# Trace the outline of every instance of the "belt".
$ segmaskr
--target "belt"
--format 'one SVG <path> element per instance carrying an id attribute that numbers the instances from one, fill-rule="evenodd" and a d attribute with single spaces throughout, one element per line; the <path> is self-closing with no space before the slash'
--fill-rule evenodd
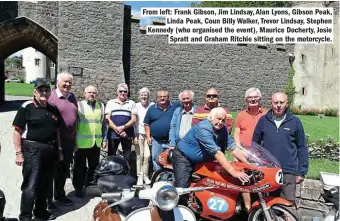
<path id="1" fill-rule="evenodd" d="M 40 143 L 49 145 L 53 145 L 57 142 L 55 140 L 49 141 L 37 141 L 24 139 L 24 141 L 31 142 L 33 142 Z"/>
<path id="2" fill-rule="evenodd" d="M 155 140 L 159 142 L 166 143 L 170 142 L 169 141 L 168 139 L 162 139 L 152 138 Z"/>

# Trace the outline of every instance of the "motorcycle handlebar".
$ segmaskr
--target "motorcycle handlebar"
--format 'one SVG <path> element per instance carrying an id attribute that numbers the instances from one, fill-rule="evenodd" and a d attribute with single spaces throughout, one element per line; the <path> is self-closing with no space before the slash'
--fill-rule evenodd
<path id="1" fill-rule="evenodd" d="M 100 196 L 102 197 L 100 198 L 108 200 L 114 198 L 121 198 L 122 194 L 122 192 L 121 191 L 117 192 L 104 193 Z"/>

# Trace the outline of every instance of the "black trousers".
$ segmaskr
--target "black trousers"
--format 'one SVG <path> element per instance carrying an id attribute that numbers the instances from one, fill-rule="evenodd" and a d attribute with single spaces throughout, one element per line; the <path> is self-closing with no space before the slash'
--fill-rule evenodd
<path id="1" fill-rule="evenodd" d="M 109 140 L 108 156 L 116 155 L 117 150 L 120 143 L 121 143 L 123 152 L 123 157 L 127 160 L 129 160 L 130 154 L 131 154 L 132 138 L 119 138 L 117 139 L 113 139 Z"/>
<path id="2" fill-rule="evenodd" d="M 63 156 L 63 161 L 57 161 L 55 167 L 54 174 L 52 179 L 50 179 L 50 188 L 48 196 L 49 201 L 50 200 L 54 199 L 53 198 L 57 200 L 62 198 L 66 196 L 65 193 L 64 187 L 66 182 L 66 180 L 70 173 L 70 165 L 73 159 L 73 154 L 74 150 L 75 142 L 74 140 L 63 140 L 62 150 Z"/>
<path id="3" fill-rule="evenodd" d="M 34 205 L 35 205 L 34 213 L 36 214 L 43 213 L 46 209 L 46 201 L 48 194 L 49 184 L 49 180 L 51 180 L 53 175 L 53 169 L 54 163 L 57 159 L 57 150 L 55 146 L 32 141 L 22 140 L 22 150 L 24 158 L 23 168 L 22 172 L 23 176 L 23 182 L 21 188 L 22 192 L 21 199 L 21 203 L 19 219 L 27 218 L 30 219 L 32 218 L 32 213 Z"/>
<path id="4" fill-rule="evenodd" d="M 99 163 L 100 152 L 100 148 L 95 144 L 94 147 L 85 149 L 78 148 L 74 155 L 73 174 L 73 180 L 72 182 L 74 187 L 76 191 L 81 191 L 84 185 L 87 186 L 93 181 L 94 181 L 94 172 Z M 88 163 L 88 169 L 86 165 L 86 164 L 86 160 Z M 87 172 L 87 178 L 85 177 Z"/>

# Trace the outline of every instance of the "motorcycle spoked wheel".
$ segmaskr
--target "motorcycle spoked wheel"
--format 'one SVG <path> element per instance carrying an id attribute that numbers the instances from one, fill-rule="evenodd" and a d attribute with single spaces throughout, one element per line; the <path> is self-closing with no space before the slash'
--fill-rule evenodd
<path id="1" fill-rule="evenodd" d="M 168 169 L 162 169 L 160 170 L 155 172 L 152 177 L 150 186 L 152 187 L 155 182 L 164 181 L 171 182 L 169 183 L 174 184 L 175 179 L 173 171 Z"/>
<path id="2" fill-rule="evenodd" d="M 269 210 L 272 216 L 276 216 L 277 221 L 298 221 L 297 217 L 290 211 L 286 208 L 283 206 L 277 205 L 270 207 L 270 210 Z M 263 212 L 262 213 L 262 208 L 257 208 L 257 209 L 252 210 L 248 217 L 248 221 L 266 221 L 266 219 Z"/>

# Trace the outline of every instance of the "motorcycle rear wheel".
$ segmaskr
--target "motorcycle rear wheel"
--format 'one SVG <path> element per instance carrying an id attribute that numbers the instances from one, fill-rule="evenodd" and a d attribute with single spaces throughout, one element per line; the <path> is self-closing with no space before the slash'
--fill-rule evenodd
<path id="1" fill-rule="evenodd" d="M 150 186 L 152 187 L 155 182 L 164 181 L 171 182 L 169 183 L 174 184 L 175 179 L 173 170 L 167 169 L 162 169 L 160 170 L 155 172 L 152 177 Z"/>
<path id="2" fill-rule="evenodd" d="M 272 216 L 273 215 L 275 215 L 277 220 L 280 221 L 298 221 L 298 218 L 293 213 L 283 206 L 279 205 L 275 205 L 270 208 Z M 266 221 L 266 219 L 262 210 L 262 208 L 259 208 L 252 210 L 248 217 L 248 221 Z"/>

